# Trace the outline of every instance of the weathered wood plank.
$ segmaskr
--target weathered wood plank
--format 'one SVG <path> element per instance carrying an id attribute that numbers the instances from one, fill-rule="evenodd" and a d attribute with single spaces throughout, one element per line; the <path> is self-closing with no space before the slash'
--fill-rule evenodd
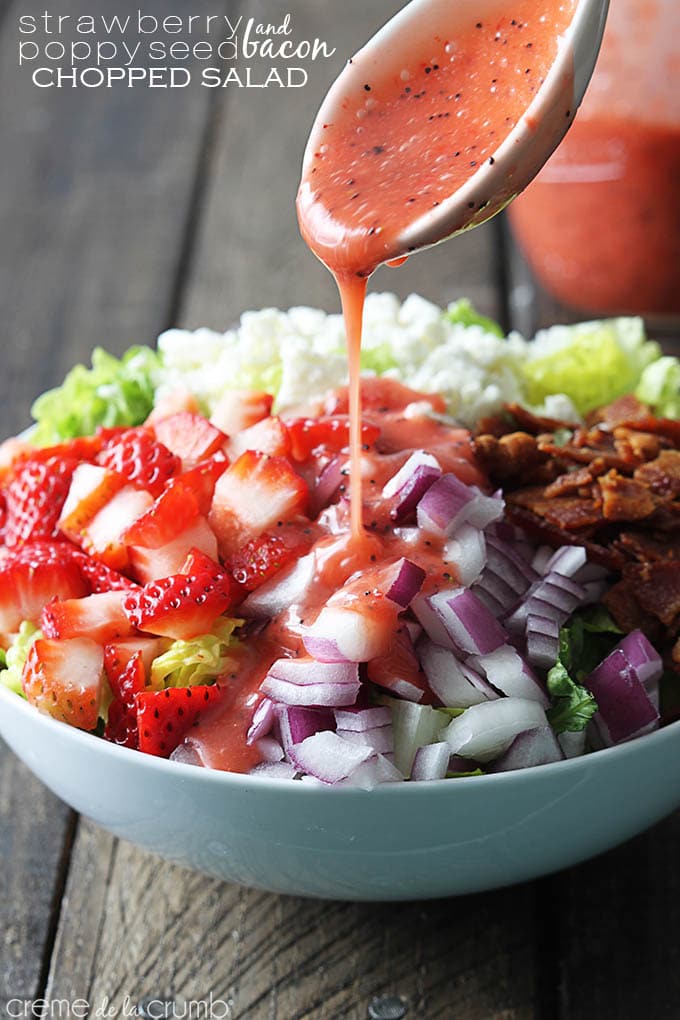
<path id="1" fill-rule="evenodd" d="M 195 178 L 211 103 L 210 93 L 203 89 L 178 90 L 170 96 L 157 89 L 38 89 L 16 65 L 16 19 L 23 6 L 17 1 L 4 10 L 0 48 L 0 136 L 3 141 L 3 187 L 0 193 L 0 305 L 3 311 L 3 382 L 0 406 L 0 436 L 13 432 L 28 423 L 28 407 L 35 394 L 58 382 L 71 364 L 86 357 L 97 342 L 119 352 L 131 342 L 150 341 L 166 322 L 187 231 Z M 8 998 L 37 996 L 44 986 L 45 952 L 50 951 L 70 846 L 71 814 L 31 778 L 3 746 L 0 750 L 0 866 L 0 1015 Z M 144 10 L 158 14 L 187 13 L 182 0 L 149 0 Z M 83 13 L 76 0 L 64 0 L 60 14 Z M 89 5 L 88 12 L 110 14 L 110 4 L 100 0 Z M 116 14 L 134 13 L 138 5 L 128 0 L 117 6 Z M 193 11 L 215 13 L 208 0 L 196 0 Z M 182 123 L 181 144 L 175 129 Z"/>
<path id="2" fill-rule="evenodd" d="M 72 813 L 34 779 L 4 745 L 0 742 L 0 902 L 2 923 L 0 927 L 0 1016 L 6 1016 L 8 1002 L 15 998 L 32 997 L 38 993 L 42 979 L 45 954 L 49 949 L 67 861 L 73 822 Z"/>
<path id="3" fill-rule="evenodd" d="M 230 1005 L 231 1017 L 268 1020 L 365 1018 L 371 997 L 387 992 L 407 997 L 410 1017 L 478 1020 L 534 1016 L 533 889 L 527 888 L 443 903 L 370 906 L 301 901 L 241 889 L 180 871 L 121 843 L 116 854 L 100 920 L 94 911 L 78 914 L 76 901 L 65 900 L 51 987 L 60 988 L 59 971 L 73 972 L 76 939 L 99 941 L 94 957 L 87 953 L 87 968 L 96 975 L 87 994 L 95 1008 L 106 998 L 115 1008 L 148 996 L 194 1002 L 212 994 Z M 341 22 L 330 0 L 298 0 L 294 14 L 306 37 L 333 33 L 330 42 L 338 47 L 338 64 L 315 68 L 309 87 L 299 95 L 244 93 L 231 100 L 220 121 L 209 186 L 202 204 L 202 218 L 181 307 L 183 324 L 224 326 L 244 309 L 274 303 L 284 307 L 301 302 L 337 308 L 337 298 L 327 273 L 315 263 L 298 238 L 292 204 L 303 143 L 321 91 L 345 57 L 397 4 L 391 1 L 367 7 L 359 0 L 344 5 Z M 376 285 L 393 287 L 403 294 L 415 288 L 442 302 L 465 292 L 474 297 L 482 309 L 496 315 L 501 305 L 494 284 L 494 234 L 479 230 L 448 250 L 424 256 Z M 100 836 L 103 856 L 111 851 L 106 836 Z"/>

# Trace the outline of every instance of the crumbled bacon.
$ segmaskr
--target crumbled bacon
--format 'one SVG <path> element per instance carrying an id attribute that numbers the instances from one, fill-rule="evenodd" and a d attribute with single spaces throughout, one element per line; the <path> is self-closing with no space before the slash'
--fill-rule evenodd
<path id="1" fill-rule="evenodd" d="M 654 417 L 648 408 L 631 395 L 593 413 L 585 426 L 542 418 L 511 404 L 504 413 L 493 419 L 493 434 L 480 434 L 475 439 L 476 450 L 493 483 L 503 487 L 509 520 L 549 544 L 577 543 L 586 546 L 590 560 L 606 566 L 620 576 L 604 599 L 617 624 L 626 632 L 639 627 L 666 652 L 667 662 L 680 672 L 680 421 Z"/>

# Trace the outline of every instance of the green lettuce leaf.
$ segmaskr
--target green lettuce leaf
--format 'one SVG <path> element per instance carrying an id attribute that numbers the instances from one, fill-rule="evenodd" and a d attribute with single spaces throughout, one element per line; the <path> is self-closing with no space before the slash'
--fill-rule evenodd
<path id="1" fill-rule="evenodd" d="M 238 639 L 234 637 L 234 631 L 244 623 L 239 619 L 221 618 L 214 633 L 199 636 L 190 640 L 175 640 L 166 651 L 152 661 L 150 674 L 151 686 L 155 689 L 161 689 L 165 687 L 186 687 L 207 683 L 214 680 L 228 669 L 231 660 L 229 650 L 238 644 Z"/>
<path id="2" fill-rule="evenodd" d="M 547 681 L 549 693 L 556 700 L 547 713 L 548 720 L 557 735 L 566 731 L 574 732 L 583 730 L 597 710 L 597 704 L 589 691 L 574 682 L 562 662 L 558 661 L 549 671 Z"/>
<path id="3" fill-rule="evenodd" d="M 32 414 L 37 424 L 33 440 L 37 445 L 47 445 L 80 436 L 93 434 L 97 427 L 130 426 L 141 424 L 152 410 L 160 360 L 159 355 L 149 347 L 130 348 L 119 360 L 99 347 L 93 351 L 91 369 L 78 364 L 67 375 L 62 385 L 43 394 L 33 403 Z"/>
<path id="4" fill-rule="evenodd" d="M 34 641 L 42 636 L 41 631 L 32 623 L 28 621 L 23 621 L 12 643 L 5 653 L 5 667 L 0 673 L 0 683 L 22 697 L 24 697 L 21 680 L 24 665 L 30 649 Z"/>
<path id="5" fill-rule="evenodd" d="M 660 351 L 658 344 L 647 341 L 642 320 L 634 318 L 620 318 L 593 322 L 585 322 L 570 326 L 556 326 L 537 334 L 539 352 L 522 365 L 526 396 L 530 404 L 539 405 L 551 394 L 566 393 L 582 415 L 598 407 L 604 405 L 635 389 L 645 368 L 659 357 Z"/>
<path id="6" fill-rule="evenodd" d="M 445 315 L 451 323 L 466 326 L 480 326 L 483 330 L 500 338 L 504 338 L 504 332 L 498 323 L 491 319 L 478 313 L 468 299 L 462 298 L 448 305 Z"/>
<path id="7" fill-rule="evenodd" d="M 664 356 L 649 364 L 643 371 L 634 394 L 643 402 L 650 405 L 655 414 L 662 417 L 675 418 L 680 418 L 680 359 L 670 356 Z"/>

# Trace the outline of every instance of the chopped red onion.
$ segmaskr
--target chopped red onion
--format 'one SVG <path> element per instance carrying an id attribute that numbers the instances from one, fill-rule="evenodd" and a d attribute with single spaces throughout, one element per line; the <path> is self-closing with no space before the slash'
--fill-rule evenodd
<path id="1" fill-rule="evenodd" d="M 310 510 L 314 518 L 320 511 L 327 506 L 340 487 L 346 480 L 345 472 L 348 458 L 337 456 L 331 459 L 322 470 L 315 488 L 312 494 Z"/>
<path id="2" fill-rule="evenodd" d="M 375 727 L 362 731 L 336 729 L 337 735 L 351 743 L 358 744 L 370 747 L 376 753 L 393 753 L 394 749 L 394 738 L 392 724 Z"/>
<path id="3" fill-rule="evenodd" d="M 384 586 L 379 584 L 378 586 L 384 589 L 385 597 L 394 602 L 402 608 L 407 608 L 420 590 L 425 577 L 425 570 L 408 559 L 403 558 L 387 569 Z"/>
<path id="4" fill-rule="evenodd" d="M 303 633 L 303 642 L 306 650 L 314 658 L 326 663 L 337 663 L 348 662 L 353 663 L 366 662 L 385 653 L 390 636 L 381 620 L 351 609 L 326 605 L 321 611 L 315 622 Z"/>
<path id="5" fill-rule="evenodd" d="M 476 771 L 477 769 L 481 768 L 481 763 L 474 760 L 457 755 L 451 755 L 449 762 L 448 771 L 452 773 L 463 773 Z"/>
<path id="6" fill-rule="evenodd" d="M 432 641 L 441 646 L 456 652 L 456 647 L 445 627 L 439 612 L 432 605 L 432 596 L 419 595 L 412 602 L 411 609 L 416 616 L 424 631 Z"/>
<path id="7" fill-rule="evenodd" d="M 546 575 L 553 572 L 566 577 L 573 577 L 586 563 L 587 557 L 585 547 L 574 545 L 565 545 L 555 550 L 550 558 L 545 565 L 542 573 Z"/>
<path id="8" fill-rule="evenodd" d="M 423 630 L 422 626 L 414 620 L 404 620 L 403 625 L 412 644 L 414 644 L 422 634 Z"/>
<path id="9" fill-rule="evenodd" d="M 287 750 L 291 745 L 300 743 L 309 736 L 321 731 L 334 729 L 334 718 L 332 712 L 323 709 L 300 707 L 295 707 L 288 705 L 278 705 L 276 713 L 282 746 Z"/>
<path id="10" fill-rule="evenodd" d="M 355 703 L 360 687 L 359 680 L 356 684 L 344 683 L 311 683 L 302 685 L 268 675 L 261 684 L 260 689 L 274 700 L 291 706 L 326 707 L 334 707 L 351 705 Z"/>
<path id="11" fill-rule="evenodd" d="M 446 714 L 429 706 L 390 698 L 394 738 L 394 760 L 396 766 L 404 776 L 409 776 L 414 758 L 418 748 L 439 740 L 441 732 L 448 722 Z"/>
<path id="12" fill-rule="evenodd" d="M 486 681 L 471 669 L 464 666 L 451 650 L 439 646 L 427 638 L 423 638 L 419 643 L 417 649 L 421 664 L 432 690 L 446 707 L 465 708 L 491 698 L 497 698 L 498 694 Z M 471 679 L 472 674 L 476 676 L 477 683 L 473 683 Z"/>
<path id="13" fill-rule="evenodd" d="M 583 587 L 567 577 L 551 572 L 533 584 L 524 599 L 505 621 L 505 625 L 510 632 L 519 633 L 525 631 L 528 615 L 536 615 L 555 620 L 561 625 L 584 600 L 586 593 Z"/>
<path id="14" fill-rule="evenodd" d="M 537 574 L 544 575 L 546 566 L 551 559 L 554 553 L 553 547 L 546 545 L 542 545 L 535 551 L 530 564 Z"/>
<path id="15" fill-rule="evenodd" d="M 332 731 L 322 731 L 308 737 L 300 743 L 292 746 L 289 750 L 289 756 L 298 769 L 313 776 L 323 782 L 330 785 L 350 776 L 359 766 L 375 754 L 370 747 L 350 743 Z"/>
<path id="16" fill-rule="evenodd" d="M 287 608 L 303 601 L 314 579 L 316 568 L 315 554 L 309 553 L 278 573 L 270 580 L 249 594 L 239 608 L 239 612 L 245 616 L 271 619 Z"/>
<path id="17" fill-rule="evenodd" d="M 578 583 L 582 584 L 585 592 L 585 596 L 581 604 L 583 606 L 599 603 L 610 585 L 607 580 L 598 580 L 582 581 L 578 578 Z"/>
<path id="18" fill-rule="evenodd" d="M 456 575 L 461 584 L 469 586 L 478 578 L 486 564 L 486 545 L 483 532 L 469 524 L 462 524 L 445 544 L 442 560 L 446 564 L 454 564 L 456 568 Z"/>
<path id="19" fill-rule="evenodd" d="M 271 737 L 264 737 L 255 742 L 255 747 L 260 754 L 265 762 L 273 763 L 282 761 L 284 758 L 284 750 L 280 743 Z"/>
<path id="20" fill-rule="evenodd" d="M 324 683 L 355 685 L 359 680 L 358 666 L 353 663 L 329 663 L 321 662 L 305 657 L 298 658 L 281 658 L 272 663 L 267 675 L 298 685 L 304 685 Z"/>
<path id="21" fill-rule="evenodd" d="M 407 627 L 404 622 L 397 630 L 387 653 L 368 662 L 367 667 L 367 676 L 372 683 L 408 701 L 421 702 L 428 689 L 427 679 L 422 671 Z"/>
<path id="22" fill-rule="evenodd" d="M 506 634 L 496 619 L 471 590 L 462 588 L 450 590 L 445 590 L 430 597 L 430 606 L 439 615 L 444 627 L 455 647 L 466 654 L 486 654 L 506 643 Z M 429 635 L 435 640 L 434 635 Z"/>
<path id="23" fill-rule="evenodd" d="M 489 568 L 502 577 L 509 586 L 516 592 L 517 596 L 523 595 L 532 583 L 539 579 L 536 571 L 516 549 L 509 545 L 503 543 L 496 537 L 490 534 L 487 538 L 487 563 Z"/>
<path id="24" fill-rule="evenodd" d="M 247 733 L 246 742 L 248 745 L 252 745 L 261 738 L 267 736 L 271 731 L 276 720 L 276 712 L 273 702 L 267 698 L 263 698 L 257 706 L 253 714 L 252 721 Z"/>
<path id="25" fill-rule="evenodd" d="M 487 565 L 481 577 L 472 588 L 475 594 L 489 608 L 500 606 L 499 612 L 494 612 L 494 616 L 500 616 L 516 605 L 517 599 L 517 592 L 512 589 L 508 583 L 492 569 Z M 488 600 L 483 596 L 489 596 Z"/>
<path id="26" fill-rule="evenodd" d="M 358 787 L 369 791 L 379 784 L 404 781 L 404 777 L 390 759 L 389 755 L 375 754 L 356 768 L 346 779 L 340 781 L 338 785 Z"/>
<path id="27" fill-rule="evenodd" d="M 527 660 L 535 667 L 548 670 L 556 663 L 559 653 L 559 624 L 553 619 L 530 614 L 527 618 L 526 633 Z"/>
<path id="28" fill-rule="evenodd" d="M 506 750 L 518 734 L 526 730 L 549 725 L 544 711 L 537 701 L 519 698 L 502 698 L 495 701 L 489 701 L 466 709 L 462 715 L 452 721 L 441 735 L 448 743 L 452 753 L 484 763 L 493 760 Z"/>
<path id="29" fill-rule="evenodd" d="M 534 545 L 528 538 L 523 529 L 501 518 L 490 525 L 486 531 L 487 537 L 491 536 L 498 539 L 503 545 L 510 548 L 524 561 L 529 565 L 534 554 Z"/>
<path id="30" fill-rule="evenodd" d="M 475 585 L 471 589 L 479 600 L 491 613 L 497 619 L 503 616 L 505 611 L 502 605 L 487 591 L 482 587 Z"/>
<path id="31" fill-rule="evenodd" d="M 469 660 L 471 665 L 482 674 L 491 685 L 507 697 L 523 698 L 536 701 L 547 709 L 551 703 L 547 693 L 529 666 L 512 646 L 505 645 L 488 654 L 479 656 L 474 656 Z"/>
<path id="32" fill-rule="evenodd" d="M 418 749 L 414 758 L 411 774 L 411 781 L 431 781 L 445 778 L 449 765 L 451 754 L 448 742 L 437 742 Z"/>
<path id="33" fill-rule="evenodd" d="M 173 751 L 170 756 L 170 760 L 184 764 L 200 767 L 204 767 L 204 763 L 197 750 L 191 742 L 187 741 L 180 744 Z"/>
<path id="34" fill-rule="evenodd" d="M 390 515 L 393 520 L 401 522 L 414 512 L 419 502 L 431 486 L 442 474 L 440 465 L 434 456 L 421 450 L 414 452 L 400 469 L 383 487 L 382 498 L 394 501 Z"/>
<path id="35" fill-rule="evenodd" d="M 624 654 L 629 662 L 635 670 L 650 699 L 658 710 L 659 704 L 659 682 L 663 673 L 663 663 L 661 657 L 643 633 L 639 629 L 631 632 L 619 642 L 618 647 Z"/>
<path id="36" fill-rule="evenodd" d="M 512 771 L 563 760 L 565 756 L 553 731 L 549 725 L 531 728 L 518 734 L 504 753 L 492 763 L 489 769 L 491 773 Z"/>
<path id="37" fill-rule="evenodd" d="M 475 527 L 483 530 L 501 518 L 504 512 L 505 504 L 500 490 L 490 497 L 483 494 L 476 486 L 472 486 L 472 490 L 475 496 L 474 501 L 469 506 L 465 516 L 466 521 Z"/>
<path id="38" fill-rule="evenodd" d="M 417 522 L 419 527 L 426 531 L 450 537 L 460 525 L 467 523 L 481 530 L 501 516 L 504 509 L 504 502 L 501 498 L 485 496 L 477 487 L 466 485 L 453 474 L 445 474 L 432 484 L 418 504 L 417 509 Z"/>
<path id="39" fill-rule="evenodd" d="M 659 715 L 636 671 L 622 648 L 618 645 L 586 680 L 585 685 L 593 694 L 598 705 L 598 711 L 594 718 L 601 736 L 606 745 L 617 744 L 652 731 L 659 726 Z"/>
<path id="40" fill-rule="evenodd" d="M 392 716 L 388 707 L 376 706 L 377 707 L 363 708 L 357 707 L 350 709 L 337 709 L 334 714 L 337 729 L 350 730 L 360 732 L 391 724 Z"/>

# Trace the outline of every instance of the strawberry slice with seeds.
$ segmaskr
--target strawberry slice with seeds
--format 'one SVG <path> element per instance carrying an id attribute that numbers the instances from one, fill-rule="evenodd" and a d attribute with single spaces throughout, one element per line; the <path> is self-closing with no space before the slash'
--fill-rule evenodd
<path id="1" fill-rule="evenodd" d="M 179 476 L 171 480 L 168 484 L 167 489 L 176 489 L 183 493 L 188 492 L 196 499 L 199 511 L 202 515 L 207 516 L 210 510 L 217 480 L 222 475 L 229 465 L 229 461 L 225 453 L 221 451 L 219 453 Z"/>
<path id="2" fill-rule="evenodd" d="M 17 631 L 22 619 L 37 622 L 44 607 L 55 598 L 63 600 L 89 595 L 89 588 L 81 573 L 80 567 L 72 553 L 72 547 L 65 543 L 30 543 L 22 546 L 15 550 L 6 550 L 0 556 L 0 633 L 11 633 Z"/>
<path id="3" fill-rule="evenodd" d="M 109 708 L 107 724 L 104 733 L 104 738 L 119 745 L 134 748 L 138 748 L 137 696 L 145 690 L 146 677 L 142 651 L 137 651 L 122 664 L 115 646 L 108 645 L 104 652 L 104 661 L 105 669 L 114 698 Z"/>
<path id="4" fill-rule="evenodd" d="M 304 462 L 316 451 L 339 453 L 349 446 L 349 416 L 336 416 L 319 418 L 297 418 L 286 422 L 291 442 L 291 453 L 294 460 Z M 364 422 L 361 428 L 361 441 L 364 446 L 372 446 L 380 436 L 380 427 Z"/>
<path id="5" fill-rule="evenodd" d="M 136 696 L 139 739 L 139 749 L 146 753 L 167 758 L 183 740 L 189 731 L 206 711 L 220 701 L 224 693 L 223 688 L 216 685 L 208 686 L 203 685 L 190 688 L 169 688 L 156 692 L 145 692 Z"/>
<path id="6" fill-rule="evenodd" d="M 85 463 L 78 465 L 73 473 L 69 490 L 59 520 L 59 527 L 62 533 L 77 543 L 81 540 L 84 530 L 95 517 L 126 484 L 126 479 L 121 475 L 100 466 Z"/>
<path id="7" fill-rule="evenodd" d="M 227 565 L 235 580 L 247 591 L 253 591 L 294 560 L 298 559 L 308 551 L 314 540 L 311 530 L 297 525 L 288 525 L 274 531 L 265 532 L 256 539 L 252 540 L 231 556 Z"/>
<path id="8" fill-rule="evenodd" d="M 128 485 L 115 494 L 111 500 L 103 507 L 82 531 L 80 538 L 80 543 L 86 552 L 118 571 L 129 568 L 129 552 L 123 538 L 129 527 L 153 505 L 153 497 L 147 491 Z"/>
<path id="9" fill-rule="evenodd" d="M 43 608 L 40 625 L 45 636 L 49 638 L 64 639 L 86 636 L 102 644 L 131 636 L 136 632 L 123 611 L 122 604 L 126 594 L 124 591 L 111 591 L 92 595 L 82 598 L 52 602 Z"/>
<path id="10" fill-rule="evenodd" d="M 105 648 L 105 667 L 110 683 L 112 675 L 119 675 L 137 653 L 141 654 L 146 678 L 149 674 L 153 660 L 162 653 L 167 644 L 162 638 L 157 638 L 138 635 L 133 637 L 108 643 Z"/>
<path id="11" fill-rule="evenodd" d="M 217 558 L 217 541 L 205 517 L 200 514 L 197 501 L 192 492 L 182 486 L 182 478 L 177 478 L 155 502 L 123 535 L 123 540 L 129 547 L 129 555 L 133 573 L 143 583 L 148 583 L 156 579 L 179 573 L 190 550 L 196 546 L 213 559 Z"/>
<path id="12" fill-rule="evenodd" d="M 134 581 L 103 563 L 91 557 L 79 550 L 74 550 L 72 554 L 78 563 L 83 577 L 89 585 L 91 594 L 98 594 L 103 592 L 135 590 L 138 586 Z"/>
<path id="13" fill-rule="evenodd" d="M 170 638 L 187 640 L 210 631 L 216 619 L 232 605 L 235 600 L 232 578 L 219 565 L 201 553 L 196 553 L 200 560 L 193 560 L 197 568 L 185 573 L 179 573 L 147 584 L 137 591 L 126 595 L 123 604 L 123 609 L 132 626 L 149 633 Z"/>
<path id="14" fill-rule="evenodd" d="M 304 511 L 308 502 L 308 488 L 286 459 L 252 451 L 245 451 L 217 480 L 209 521 L 217 537 L 220 552 L 225 559 L 245 544 L 276 525 L 280 521 L 289 521 Z"/>
<path id="15" fill-rule="evenodd" d="M 77 462 L 71 458 L 62 460 L 52 457 L 45 461 L 31 459 L 26 461 L 18 467 L 6 488 L 7 517 L 4 543 L 9 547 L 36 540 L 48 540 L 56 537 L 59 518 L 70 488 L 71 481 Z"/>
<path id="16" fill-rule="evenodd" d="M 160 442 L 155 439 L 149 430 L 142 428 L 134 428 L 125 431 L 104 446 L 97 459 L 99 464 L 124 476 L 133 486 L 147 491 L 156 496 L 160 495 L 166 482 L 179 471 L 181 466 L 179 458 Z"/>
<path id="17" fill-rule="evenodd" d="M 30 648 L 22 674 L 22 687 L 27 700 L 40 711 L 68 724 L 84 730 L 94 730 L 97 724 L 101 699 L 103 671 L 103 649 L 90 638 L 77 638 L 69 640 L 53 640 L 44 638 L 36 640 Z"/>
<path id="18" fill-rule="evenodd" d="M 155 422 L 154 429 L 157 440 L 181 460 L 183 467 L 194 465 L 218 452 L 227 440 L 227 436 L 207 419 L 201 415 L 184 411 Z"/>

